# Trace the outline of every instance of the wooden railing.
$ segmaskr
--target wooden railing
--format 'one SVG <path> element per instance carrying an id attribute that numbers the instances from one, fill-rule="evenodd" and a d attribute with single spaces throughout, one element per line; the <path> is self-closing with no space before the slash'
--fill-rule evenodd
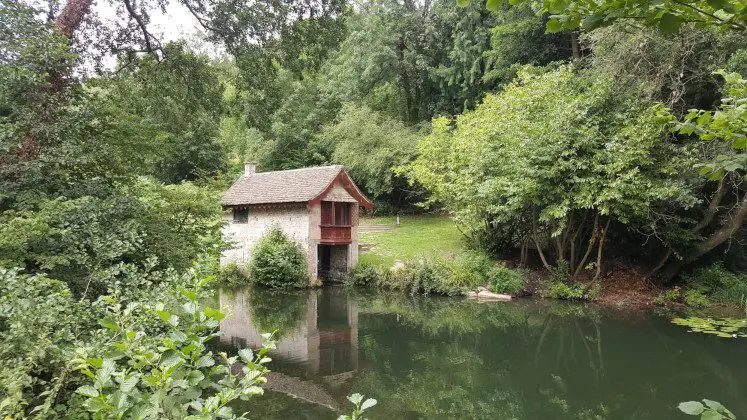
<path id="1" fill-rule="evenodd" d="M 334 225 L 321 225 L 321 243 L 324 244 L 336 245 L 341 244 L 350 244 L 352 241 L 351 226 L 347 225 L 346 226 Z"/>

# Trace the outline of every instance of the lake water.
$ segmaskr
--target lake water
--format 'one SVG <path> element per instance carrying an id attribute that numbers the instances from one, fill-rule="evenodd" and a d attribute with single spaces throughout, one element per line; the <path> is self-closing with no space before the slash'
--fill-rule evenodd
<path id="1" fill-rule="evenodd" d="M 672 324 L 667 315 L 551 301 L 527 300 L 486 304 L 457 298 L 413 297 L 397 294 L 352 294 L 340 288 L 287 293 L 245 290 L 221 294 L 221 304 L 233 306 L 233 316 L 222 321 L 222 345 L 226 347 L 258 346 L 261 341 L 260 332 L 280 328 L 278 348 L 273 353 L 267 394 L 247 404 L 251 418 L 335 419 L 341 410 L 350 411 L 346 396 L 356 391 L 379 401 L 367 414 L 372 419 L 598 419 L 650 419 L 689 418 L 675 408 L 680 401 L 708 398 L 722 402 L 741 418 L 747 417 L 747 341 L 688 332 L 686 328 Z"/>

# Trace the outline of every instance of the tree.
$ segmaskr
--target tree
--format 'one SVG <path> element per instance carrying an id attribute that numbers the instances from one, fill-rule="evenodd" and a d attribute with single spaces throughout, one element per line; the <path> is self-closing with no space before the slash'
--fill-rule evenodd
<path id="1" fill-rule="evenodd" d="M 713 73 L 714 69 L 725 68 L 732 72 L 747 72 L 747 61 L 745 57 L 747 33 L 726 32 L 713 29 L 699 29 L 687 24 L 676 34 L 665 35 L 655 28 L 640 28 L 625 22 L 619 22 L 608 27 L 595 30 L 581 36 L 582 43 L 592 52 L 584 64 L 595 72 L 615 75 L 620 86 L 649 100 L 666 104 L 679 116 L 693 108 L 710 108 L 719 101 L 723 78 Z"/>
<path id="2" fill-rule="evenodd" d="M 340 105 L 334 98 L 330 98 L 324 94 L 316 77 L 309 76 L 301 80 L 296 80 L 291 73 L 282 70 L 278 82 L 281 87 L 281 104 L 271 117 L 271 127 L 265 135 L 266 143 L 258 153 L 258 162 L 264 170 L 290 169 L 321 164 L 328 160 L 330 151 L 317 141 L 317 136 L 323 125 L 332 120 L 339 109 Z"/>
<path id="3" fill-rule="evenodd" d="M 661 122 L 671 124 L 675 130 L 684 135 L 696 135 L 707 144 L 706 148 L 708 161 L 700 164 L 700 175 L 718 183 L 710 197 L 707 208 L 698 222 L 689 229 L 695 238 L 685 248 L 678 253 L 679 258 L 671 263 L 659 278 L 663 282 L 669 281 L 685 266 L 733 238 L 742 227 L 747 219 L 747 194 L 743 192 L 747 169 L 747 83 L 739 74 L 720 72 L 726 81 L 725 96 L 719 109 L 715 111 L 693 110 L 679 122 L 667 109 L 661 109 L 656 119 Z M 668 251 L 656 269 L 661 269 L 673 254 Z"/>
<path id="4" fill-rule="evenodd" d="M 592 257 L 596 260 L 596 277 L 600 276 L 605 242 L 611 226 L 622 225 L 632 228 L 660 223 L 650 209 L 666 206 L 693 207 L 697 201 L 691 191 L 690 179 L 673 175 L 687 167 L 686 151 L 666 140 L 666 130 L 654 122 L 647 103 L 629 95 L 625 97 L 615 90 L 612 78 L 577 77 L 570 66 L 547 72 L 533 75 L 531 67 L 522 71 L 516 81 L 497 94 L 489 95 L 475 110 L 451 120 L 443 118 L 434 120 L 434 132 L 419 144 L 420 154 L 410 168 L 412 177 L 426 188 L 470 229 L 479 230 L 498 225 L 517 227 L 513 241 L 536 249 L 544 266 L 551 271 L 568 267 L 571 275 L 580 275 Z"/>
<path id="5" fill-rule="evenodd" d="M 742 31 L 747 30 L 747 9 L 740 0 L 702 0 L 690 1 L 668 0 L 657 2 L 646 0 L 625 1 L 621 0 L 607 0 L 591 2 L 584 1 L 550 0 L 529 1 L 525 0 L 513 0 L 512 4 L 529 3 L 538 14 L 551 14 L 547 26 L 548 32 L 557 32 L 564 29 L 571 30 L 581 28 L 587 31 L 606 26 L 623 19 L 631 19 L 648 26 L 655 26 L 666 33 L 676 33 L 683 23 L 694 23 L 702 27 L 713 26 L 731 30 Z M 497 9 L 501 2 L 493 0 L 487 3 L 488 9 Z M 469 0 L 457 0 L 462 5 L 468 4 Z"/>
<path id="6" fill-rule="evenodd" d="M 407 189 L 407 180 L 397 172 L 398 168 L 408 163 L 415 157 L 419 135 L 399 121 L 385 117 L 366 107 L 352 104 L 345 104 L 333 124 L 325 126 L 320 136 L 323 143 L 333 150 L 331 158 L 332 162 L 345 165 L 346 169 L 368 194 L 377 199 L 388 198 L 390 202 L 401 203 L 406 202 L 407 197 L 392 197 L 393 194 L 403 194 Z"/>
<path id="7" fill-rule="evenodd" d="M 148 136 L 142 141 L 152 143 L 154 155 L 150 162 L 152 174 L 165 183 L 176 183 L 187 180 L 194 180 L 207 175 L 214 175 L 225 167 L 225 153 L 218 141 L 220 119 L 223 112 L 223 88 L 214 69 L 205 57 L 198 57 L 185 50 L 181 44 L 167 44 L 163 49 L 167 57 L 159 61 L 150 55 L 136 61 L 112 83 L 110 97 L 115 112 L 120 114 L 121 129 L 133 137 Z M 138 127 L 127 126 L 134 122 Z"/>
<path id="8" fill-rule="evenodd" d="M 495 17 L 495 25 L 490 29 L 491 35 L 491 48 L 484 53 L 488 58 L 487 69 L 483 79 L 502 85 L 511 82 L 519 68 L 525 65 L 543 66 L 555 61 L 567 60 L 573 56 L 571 38 L 568 33 L 549 34 L 545 32 L 546 18 L 535 14 L 527 5 L 519 5 L 514 7 L 504 7 L 493 13 Z"/>

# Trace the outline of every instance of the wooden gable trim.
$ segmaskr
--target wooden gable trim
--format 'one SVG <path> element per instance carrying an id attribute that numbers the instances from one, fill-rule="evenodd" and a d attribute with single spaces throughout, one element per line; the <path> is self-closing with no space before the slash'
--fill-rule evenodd
<path id="1" fill-rule="evenodd" d="M 343 186 L 350 195 L 357 200 L 359 204 L 369 210 L 371 210 L 373 206 L 372 202 L 365 196 L 355 184 L 345 170 L 341 169 L 340 173 L 335 178 L 324 190 L 309 202 L 309 204 L 317 204 L 321 203 L 323 197 L 329 193 L 334 187 L 338 183 Z"/>

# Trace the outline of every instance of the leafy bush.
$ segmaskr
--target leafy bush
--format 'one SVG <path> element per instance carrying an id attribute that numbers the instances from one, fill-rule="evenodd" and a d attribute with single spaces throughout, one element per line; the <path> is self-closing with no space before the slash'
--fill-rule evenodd
<path id="1" fill-rule="evenodd" d="M 721 264 L 715 264 L 710 266 L 697 269 L 685 278 L 686 283 L 692 287 L 698 289 L 703 290 L 707 296 L 716 301 L 721 302 L 733 303 L 735 304 L 742 305 L 747 297 L 747 274 L 743 273 L 739 274 L 728 271 Z"/>
<path id="2" fill-rule="evenodd" d="M 87 310 L 85 302 L 76 302 L 66 283 L 40 275 L 33 276 L 22 274 L 15 270 L 0 269 L 0 363 L 3 367 L 0 371 L 0 418 L 20 418 L 30 411 L 41 417 L 54 417 L 51 411 L 56 400 L 63 395 L 69 380 L 67 365 L 76 347 L 92 336 L 89 330 L 97 329 L 94 310 Z"/>
<path id="3" fill-rule="evenodd" d="M 362 287 L 375 285 L 379 278 L 379 274 L 375 267 L 361 262 L 346 278 L 344 281 L 344 285 L 350 287 Z"/>
<path id="4" fill-rule="evenodd" d="M 249 269 L 250 277 L 253 283 L 268 287 L 303 287 L 308 280 L 308 271 L 305 253 L 300 247 L 286 236 L 279 227 L 275 226 L 259 241 L 253 251 Z"/>
<path id="5" fill-rule="evenodd" d="M 587 298 L 583 285 L 577 281 L 569 284 L 559 281 L 551 281 L 543 291 L 542 296 L 556 299 L 573 300 L 583 300 Z"/>
<path id="6" fill-rule="evenodd" d="M 491 292 L 498 293 L 518 294 L 524 291 L 526 286 L 526 273 L 521 270 L 517 270 L 504 267 L 495 267 L 490 270 L 488 277 L 489 277 L 488 287 Z"/>
<path id="7" fill-rule="evenodd" d="M 380 277 L 380 286 L 387 288 L 402 290 L 413 295 L 418 294 L 437 294 L 451 296 L 459 295 L 462 291 L 462 287 L 454 281 L 448 266 L 441 262 L 422 259 L 406 262 L 404 267 L 386 272 Z"/>
<path id="8" fill-rule="evenodd" d="M 492 291 L 496 293 L 507 293 L 514 294 L 522 292 L 525 288 L 526 278 L 526 272 L 512 269 L 498 265 L 483 252 L 471 252 L 456 258 L 448 264 L 453 283 L 469 289 L 473 289 L 478 286 L 486 285 Z"/>
<path id="9" fill-rule="evenodd" d="M 225 287 L 235 287 L 244 286 L 250 283 L 249 278 L 243 273 L 241 271 L 237 264 L 232 263 L 220 268 L 217 275 L 217 285 Z"/>
<path id="10" fill-rule="evenodd" d="M 202 306 L 199 300 L 204 296 L 200 293 L 211 278 L 195 278 L 192 286 L 179 290 L 177 299 L 154 303 L 146 302 L 132 303 L 124 306 L 114 297 L 103 297 L 108 315 L 99 321 L 108 336 L 107 342 L 76 349 L 75 370 L 90 378 L 90 382 L 77 388 L 76 392 L 84 397 L 82 406 L 96 416 L 116 418 L 184 418 L 188 416 L 199 416 L 203 418 L 236 418 L 229 403 L 237 399 L 245 400 L 254 395 L 263 394 L 260 387 L 266 380 L 262 375 L 268 371 L 264 365 L 271 360 L 264 355 L 274 346 L 270 335 L 264 335 L 266 343 L 255 355 L 251 349 L 240 349 L 236 358 L 221 352 L 218 365 L 215 355 L 207 347 L 207 342 L 216 337 L 219 323 L 226 315 L 219 310 Z M 161 334 L 146 334 L 137 321 L 142 316 L 158 317 L 162 322 Z M 239 359 L 243 362 L 241 378 L 234 373 L 232 367 Z"/>
<path id="11" fill-rule="evenodd" d="M 236 377 L 230 367 L 238 358 L 221 355 L 222 364 L 216 364 L 214 355 L 207 348 L 208 341 L 214 338 L 223 312 L 201 305 L 212 292 L 203 288 L 211 279 L 198 267 L 182 275 L 173 270 L 157 271 L 138 270 L 129 265 L 119 265 L 120 275 L 111 286 L 111 293 L 96 300 L 76 300 L 65 283 L 40 275 L 21 274 L 17 271 L 0 269 L 0 362 L 4 367 L 0 372 L 0 417 L 86 418 L 86 410 L 103 418 L 184 418 L 191 415 L 231 418 L 232 414 L 226 404 L 237 398 L 246 398 L 260 392 L 267 350 L 261 350 L 255 355 L 243 349 L 238 356 L 246 363 L 243 378 Z"/>
<path id="12" fill-rule="evenodd" d="M 703 308 L 709 306 L 710 302 L 708 298 L 705 294 L 703 290 L 697 289 L 690 289 L 685 292 L 684 297 L 684 303 L 688 306 L 696 308 Z"/>
<path id="13" fill-rule="evenodd" d="M 470 252 L 463 255 L 459 255 L 454 259 L 446 263 L 449 270 L 453 282 L 469 289 L 473 289 L 478 286 L 490 283 L 491 270 L 495 267 L 495 263 L 484 253 L 480 252 Z"/>
<path id="14" fill-rule="evenodd" d="M 122 261 L 141 266 L 154 257 L 159 268 L 173 267 L 186 270 L 198 256 L 205 252 L 217 253 L 220 247 L 220 208 L 214 191 L 187 183 L 167 186 L 143 177 L 133 185 L 104 197 L 86 196 L 78 198 L 56 198 L 38 202 L 34 210 L 6 211 L 0 214 L 0 267 L 27 267 L 65 282 L 76 295 L 87 294 L 94 297 L 105 292 L 110 278 L 120 271 L 117 267 Z"/>
<path id="15" fill-rule="evenodd" d="M 562 260 L 558 260 L 556 266 L 552 267 L 550 270 L 553 282 L 567 283 L 571 281 L 571 267 L 567 260 Z"/>
<path id="16" fill-rule="evenodd" d="M 653 303 L 657 305 L 665 305 L 669 303 L 676 303 L 680 298 L 681 294 L 681 290 L 677 285 L 671 289 L 666 290 L 661 293 L 655 298 L 653 299 Z"/>
<path id="17" fill-rule="evenodd" d="M 360 264 L 346 279 L 345 284 L 352 286 L 375 286 L 406 291 L 411 294 L 427 294 L 431 293 L 453 296 L 482 285 L 488 285 L 491 290 L 497 293 L 519 293 L 525 289 L 525 272 L 498 266 L 483 253 L 474 252 L 459 256 L 453 260 L 441 261 L 425 259 L 419 259 L 406 261 L 401 268 L 380 272 L 370 265 Z"/>

